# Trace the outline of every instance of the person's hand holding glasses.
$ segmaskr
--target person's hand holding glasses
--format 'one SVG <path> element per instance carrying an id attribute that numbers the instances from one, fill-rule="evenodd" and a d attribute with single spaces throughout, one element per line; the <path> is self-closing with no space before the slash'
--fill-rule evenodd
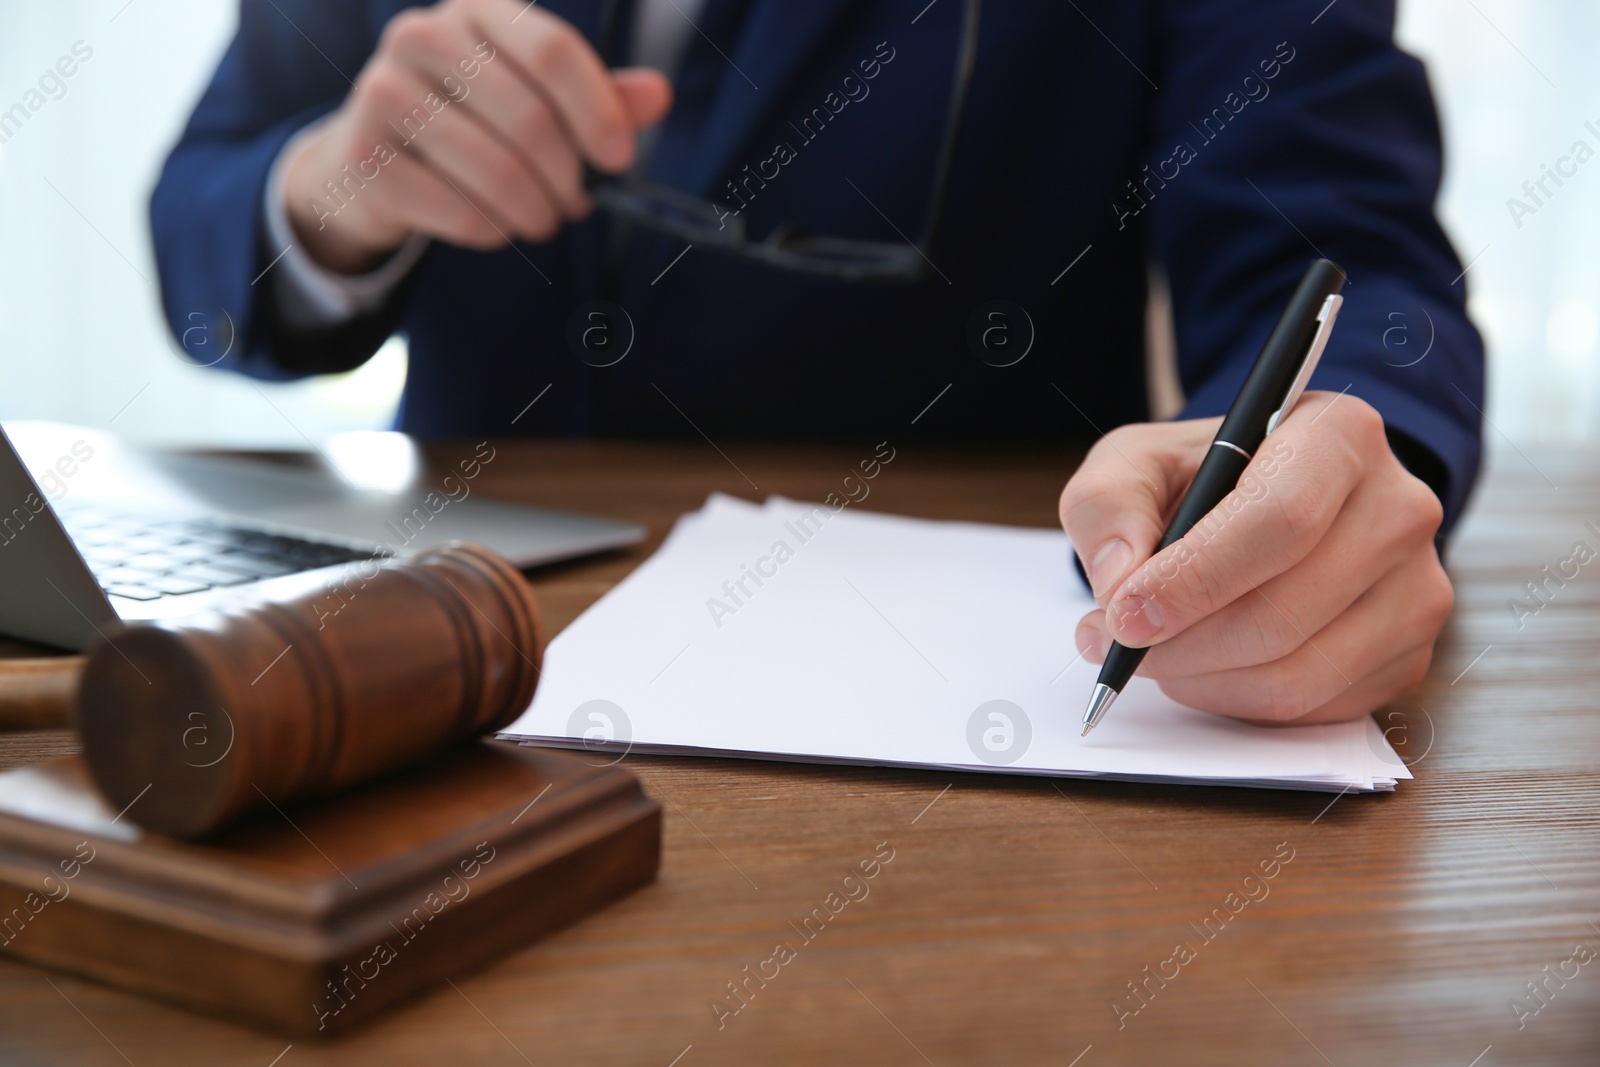
<path id="1" fill-rule="evenodd" d="M 673 92 L 661 72 L 645 68 L 609 69 L 583 34 L 568 22 L 522 0 L 445 0 L 431 7 L 409 8 L 391 19 L 348 95 L 327 118 L 306 128 L 288 145 L 281 160 L 285 214 L 306 254 L 328 269 L 353 274 L 369 270 L 416 234 L 484 252 L 506 247 L 514 240 L 546 242 L 566 223 L 586 217 L 594 206 L 584 189 L 585 165 L 621 173 L 636 161 L 636 138 L 668 112 Z"/>
<path id="2" fill-rule="evenodd" d="M 597 208 L 638 227 L 675 237 L 696 246 L 746 258 L 787 270 L 849 281 L 873 280 L 915 282 L 927 273 L 971 76 L 976 47 L 980 0 L 964 0 L 963 22 L 945 120 L 920 233 L 913 242 L 885 242 L 815 234 L 798 225 L 783 225 L 757 241 L 748 234 L 744 219 L 733 208 L 635 177 L 609 178 L 587 169 L 585 184 Z M 609 0 L 600 39 L 602 56 L 615 55 L 618 0 Z"/>

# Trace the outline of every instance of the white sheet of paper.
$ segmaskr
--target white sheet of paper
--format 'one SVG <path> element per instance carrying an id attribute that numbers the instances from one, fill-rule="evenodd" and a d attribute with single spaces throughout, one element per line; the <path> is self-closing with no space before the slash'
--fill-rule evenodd
<path id="1" fill-rule="evenodd" d="M 549 644 L 534 704 L 500 736 L 558 746 L 832 762 L 928 766 L 984 771 L 1354 791 L 1393 788 L 1395 779 L 1412 777 L 1372 720 L 1294 728 L 1257 727 L 1188 709 L 1166 698 L 1154 683 L 1137 677 L 1093 734 L 1081 738 L 1081 716 L 1097 672 L 1072 646 L 1075 624 L 1094 605 L 1072 567 L 1069 543 L 1060 531 L 932 521 L 771 499 L 763 507 L 715 494 L 700 511 L 683 517 L 658 551 Z"/>

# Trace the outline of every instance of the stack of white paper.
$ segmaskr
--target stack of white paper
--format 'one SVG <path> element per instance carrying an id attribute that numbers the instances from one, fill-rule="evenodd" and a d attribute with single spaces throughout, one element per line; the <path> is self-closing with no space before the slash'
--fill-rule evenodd
<path id="1" fill-rule="evenodd" d="M 1328 790 L 1387 790 L 1410 774 L 1370 717 L 1351 723 L 1291 728 L 1258 727 L 1188 709 L 1165 697 L 1154 683 L 1137 677 L 1092 735 L 1080 737 L 1082 713 L 1098 669 L 1077 655 L 1072 639 L 1078 620 L 1094 606 L 1072 567 L 1069 543 L 1060 531 L 921 520 L 772 498 L 763 507 L 715 494 L 701 511 L 682 517 L 659 551 L 550 643 L 534 703 L 502 736 L 557 747 L 950 768 L 980 771 Z"/>

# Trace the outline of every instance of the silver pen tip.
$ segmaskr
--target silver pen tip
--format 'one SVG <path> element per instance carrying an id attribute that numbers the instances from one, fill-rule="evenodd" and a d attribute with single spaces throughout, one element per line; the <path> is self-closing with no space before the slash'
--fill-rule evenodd
<path id="1" fill-rule="evenodd" d="M 1083 730 L 1081 736 L 1086 736 L 1102 719 L 1107 711 L 1117 698 L 1119 692 L 1102 683 L 1097 683 L 1083 718 Z"/>

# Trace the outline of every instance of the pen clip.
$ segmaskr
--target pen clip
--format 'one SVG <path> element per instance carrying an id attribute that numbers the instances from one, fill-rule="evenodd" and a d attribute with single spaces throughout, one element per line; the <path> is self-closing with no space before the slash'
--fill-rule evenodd
<path id="1" fill-rule="evenodd" d="M 1300 367 L 1281 406 L 1273 413 L 1267 425 L 1266 433 L 1270 435 L 1297 404 L 1320 360 L 1343 300 L 1342 294 L 1329 294 L 1317 316 L 1318 327 Z"/>

